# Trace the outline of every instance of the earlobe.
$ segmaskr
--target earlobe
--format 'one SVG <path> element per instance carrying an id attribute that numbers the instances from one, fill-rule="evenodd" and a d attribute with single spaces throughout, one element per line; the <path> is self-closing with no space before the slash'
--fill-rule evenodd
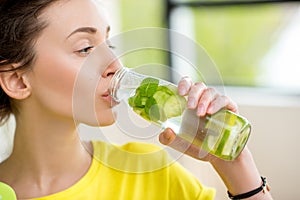
<path id="1" fill-rule="evenodd" d="M 29 82 L 27 80 L 26 74 L 22 73 L 17 70 L 16 71 L 4 72 L 3 71 L 0 75 L 0 84 L 5 93 L 12 98 L 20 100 L 29 97 L 31 93 Z"/>

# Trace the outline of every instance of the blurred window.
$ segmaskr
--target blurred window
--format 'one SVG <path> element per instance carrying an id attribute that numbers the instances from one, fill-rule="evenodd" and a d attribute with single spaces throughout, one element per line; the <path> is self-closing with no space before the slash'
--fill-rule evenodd
<path id="1" fill-rule="evenodd" d="M 300 82 L 298 76 L 300 76 L 300 3 L 271 3 L 269 4 L 261 4 L 232 6 L 215 6 L 189 7 L 183 6 L 173 9 L 170 16 L 170 28 L 182 33 L 193 39 L 205 49 L 217 66 L 225 85 L 236 86 L 248 86 L 271 87 L 300 90 Z M 166 27 L 167 23 L 165 12 L 165 1 L 159 0 L 120 0 L 122 30 L 128 30 L 140 27 Z M 132 54 L 124 58 L 126 64 L 133 67 L 146 63 L 158 63 L 167 64 L 168 60 L 166 52 L 152 50 L 148 50 L 143 52 L 136 52 L 136 55 Z M 211 1 L 191 0 L 194 2 L 226 2 L 221 0 Z M 167 38 L 158 38 L 163 43 Z M 178 0 L 173 2 L 187 2 Z M 202 60 L 198 60 L 199 66 Z"/>

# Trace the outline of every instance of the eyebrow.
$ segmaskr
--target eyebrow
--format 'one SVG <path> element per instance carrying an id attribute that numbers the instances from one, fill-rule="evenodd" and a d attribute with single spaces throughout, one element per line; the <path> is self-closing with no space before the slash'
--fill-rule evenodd
<path id="1" fill-rule="evenodd" d="M 80 28 L 79 28 L 73 31 L 67 38 L 69 38 L 73 35 L 77 33 L 82 33 L 80 32 L 94 34 L 97 32 L 97 29 L 92 27 L 82 27 Z"/>
<path id="2" fill-rule="evenodd" d="M 77 33 L 88 33 L 93 34 L 97 33 L 97 29 L 93 27 L 83 27 L 79 28 L 72 32 L 67 38 L 69 38 L 73 35 Z M 110 26 L 107 26 L 106 31 L 108 34 L 110 30 Z"/>

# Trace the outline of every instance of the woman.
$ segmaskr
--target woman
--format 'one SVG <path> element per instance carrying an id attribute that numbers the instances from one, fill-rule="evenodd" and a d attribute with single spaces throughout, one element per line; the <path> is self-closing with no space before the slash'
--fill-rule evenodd
<path id="1" fill-rule="evenodd" d="M 205 187 L 176 163 L 158 171 L 139 174 L 135 174 L 117 171 L 101 164 L 96 158 L 100 150 L 99 146 L 107 144 L 89 143 L 84 147 L 77 135 L 77 126 L 74 120 L 81 123 L 104 126 L 112 124 L 114 120 L 112 112 L 111 99 L 108 94 L 108 85 L 113 75 L 120 67 L 120 63 L 116 60 L 112 62 L 106 62 L 98 69 L 94 69 L 93 74 L 99 78 L 94 101 L 96 120 L 88 118 L 79 112 L 74 115 L 72 107 L 73 89 L 81 66 L 92 51 L 98 46 L 105 43 L 108 37 L 109 27 L 105 19 L 92 0 L 38 0 L 18 1 L 0 0 L 0 33 L 1 37 L 0 50 L 1 120 L 3 124 L 11 113 L 16 117 L 16 127 L 13 151 L 10 157 L 0 164 L 0 181 L 10 185 L 15 191 L 19 199 L 198 199 L 213 199 L 214 193 L 211 189 Z M 209 155 L 202 159 L 211 163 L 226 185 L 231 195 L 236 195 L 246 193 L 262 186 L 262 181 L 249 151 L 245 149 L 235 161 L 227 162 Z M 223 107 L 236 112 L 238 107 L 228 98 L 220 95 L 214 90 L 201 83 L 192 84 L 189 79 L 183 79 L 179 84 L 179 94 L 188 96 L 188 104 L 189 108 L 198 110 L 198 115 L 202 116 L 208 113 L 214 113 Z M 167 129 L 160 136 L 160 141 L 164 144 L 180 150 L 176 145 L 177 139 L 171 129 Z M 249 199 L 272 199 L 269 192 L 260 190 L 253 193 Z M 131 148 L 136 152 L 152 151 L 157 147 L 137 145 Z M 106 52 L 109 45 L 103 51 L 102 57 L 109 61 L 111 54 Z M 186 153 L 195 158 L 195 147 L 191 146 Z M 88 82 L 89 76 L 84 77 Z"/>

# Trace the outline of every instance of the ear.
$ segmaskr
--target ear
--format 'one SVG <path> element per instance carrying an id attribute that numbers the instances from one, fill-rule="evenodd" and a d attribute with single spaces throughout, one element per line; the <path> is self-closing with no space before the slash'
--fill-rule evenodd
<path id="1" fill-rule="evenodd" d="M 6 94 L 12 98 L 20 100 L 25 99 L 30 96 L 31 92 L 31 88 L 28 79 L 27 73 L 25 73 L 20 70 L 14 70 L 16 71 L 4 72 L 0 73 L 0 84 L 3 90 Z M 11 64 L 11 65 L 1 68 L 6 70 L 11 69 L 16 69 L 16 68 L 21 65 L 15 64 Z"/>

